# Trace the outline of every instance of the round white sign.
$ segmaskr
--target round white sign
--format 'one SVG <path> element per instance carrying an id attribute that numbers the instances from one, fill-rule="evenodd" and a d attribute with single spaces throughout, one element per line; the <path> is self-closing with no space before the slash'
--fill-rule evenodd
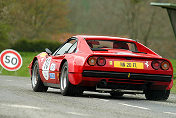
<path id="1" fill-rule="evenodd" d="M 2 53 L 1 51 L 0 58 L 0 63 L 3 68 L 9 71 L 15 71 L 19 69 L 22 65 L 22 60 L 21 55 L 16 51 L 11 49 L 8 49 L 4 50 Z"/>

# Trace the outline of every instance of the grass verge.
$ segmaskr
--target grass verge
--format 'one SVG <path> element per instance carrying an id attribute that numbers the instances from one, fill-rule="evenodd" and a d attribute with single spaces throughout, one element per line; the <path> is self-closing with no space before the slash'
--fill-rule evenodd
<path id="1" fill-rule="evenodd" d="M 28 69 L 29 71 L 28 66 L 30 64 L 34 57 L 35 56 L 40 53 L 36 52 L 19 52 L 22 57 L 23 61 L 23 65 L 22 66 L 19 70 L 15 71 L 8 71 L 4 69 L 3 70 L 1 66 L 0 67 L 0 71 L 2 69 L 2 73 L 1 71 L 0 75 L 5 75 L 16 76 L 20 76 L 29 77 L 30 75 Z"/>
<path id="2" fill-rule="evenodd" d="M 171 92 L 176 93 L 176 79 L 174 79 L 173 88 L 172 86 Z"/>
<path id="3" fill-rule="evenodd" d="M 176 60 L 172 59 L 170 59 L 171 62 L 173 67 L 174 73 L 173 71 L 174 75 L 174 79 L 173 88 L 172 87 L 171 92 L 176 93 Z"/>

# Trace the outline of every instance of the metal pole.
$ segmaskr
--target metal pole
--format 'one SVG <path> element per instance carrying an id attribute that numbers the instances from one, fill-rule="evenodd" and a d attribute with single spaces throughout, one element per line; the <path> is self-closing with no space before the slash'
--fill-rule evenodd
<path id="1" fill-rule="evenodd" d="M 3 67 L 2 68 L 0 72 L 1 75 L 3 68 Z"/>

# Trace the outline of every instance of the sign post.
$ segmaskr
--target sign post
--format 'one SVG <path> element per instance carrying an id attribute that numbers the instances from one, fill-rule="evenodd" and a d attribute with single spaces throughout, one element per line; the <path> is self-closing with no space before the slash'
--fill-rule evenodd
<path id="1" fill-rule="evenodd" d="M 3 68 L 9 71 L 15 71 L 19 69 L 20 69 L 20 68 L 22 65 L 22 58 L 20 54 L 16 51 L 11 49 L 7 49 L 3 51 L 2 51 L 0 55 L 0 63 Z"/>
<path id="2" fill-rule="evenodd" d="M 166 8 L 171 22 L 171 24 L 176 38 L 176 21 L 175 23 L 176 19 L 176 4 L 168 3 L 159 3 L 151 2 L 150 5 L 154 6 L 163 7 L 161 8 Z"/>

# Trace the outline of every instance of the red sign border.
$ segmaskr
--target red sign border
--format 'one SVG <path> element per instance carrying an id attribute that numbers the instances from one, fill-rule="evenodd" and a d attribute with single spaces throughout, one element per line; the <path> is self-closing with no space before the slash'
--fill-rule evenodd
<path id="1" fill-rule="evenodd" d="M 0 63 L 3 68 L 9 71 L 15 71 L 19 69 L 22 65 L 22 58 L 20 54 L 16 51 L 11 49 L 5 49 L 7 50 L 2 51 L 0 55 Z M 17 56 L 17 57 L 19 61 L 17 65 L 18 66 L 12 67 L 14 68 L 9 67 L 4 64 L 3 59 L 4 55 L 8 53 L 11 53 Z"/>

